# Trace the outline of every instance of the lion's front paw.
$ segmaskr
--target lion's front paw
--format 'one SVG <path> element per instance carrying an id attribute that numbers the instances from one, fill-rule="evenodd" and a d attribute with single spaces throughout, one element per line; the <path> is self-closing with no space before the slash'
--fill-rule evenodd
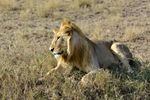
<path id="1" fill-rule="evenodd" d="M 51 73 L 58 71 L 58 67 L 52 69 L 45 75 L 49 75 Z"/>
<path id="2" fill-rule="evenodd" d="M 51 74 L 56 72 L 60 70 L 59 69 L 61 68 L 57 67 L 50 70 L 50 71 L 46 73 L 45 77 L 47 77 Z"/>

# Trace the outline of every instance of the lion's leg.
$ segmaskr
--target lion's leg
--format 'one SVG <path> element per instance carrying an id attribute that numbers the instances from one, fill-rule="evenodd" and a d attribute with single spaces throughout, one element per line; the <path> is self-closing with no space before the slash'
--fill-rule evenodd
<path id="1" fill-rule="evenodd" d="M 46 80 L 50 75 L 52 73 L 58 70 L 62 70 L 62 67 L 59 65 L 57 65 L 57 66 L 49 71 L 41 78 L 38 80 Z"/>
<path id="2" fill-rule="evenodd" d="M 50 74 L 51 73 L 59 69 L 60 67 L 61 66 L 56 66 L 56 67 L 47 72 L 45 76 L 49 76 Z"/>
<path id="3" fill-rule="evenodd" d="M 128 59 L 124 57 L 120 57 L 121 62 L 126 69 L 127 67 L 128 73 L 133 73 L 133 71 L 129 63 L 129 60 Z"/>
<path id="4" fill-rule="evenodd" d="M 60 71 L 64 68 L 60 65 L 57 65 L 56 67 L 52 69 L 48 72 L 47 71 L 46 76 L 47 76 L 51 75 L 49 74 L 56 71 Z"/>
<path id="5" fill-rule="evenodd" d="M 42 83 L 43 81 L 47 80 L 51 73 L 52 73 L 58 70 L 61 70 L 63 68 L 60 66 L 56 66 L 56 67 L 47 72 L 44 76 L 38 79 L 38 83 Z"/>
<path id="6" fill-rule="evenodd" d="M 132 57 L 132 55 L 128 48 L 128 47 L 123 44 L 119 43 L 113 43 L 111 47 L 111 49 L 113 52 L 119 59 L 123 65 L 123 67 L 127 68 L 127 69 L 129 73 L 133 73 L 133 71 L 129 63 L 129 59 L 133 58 Z"/>

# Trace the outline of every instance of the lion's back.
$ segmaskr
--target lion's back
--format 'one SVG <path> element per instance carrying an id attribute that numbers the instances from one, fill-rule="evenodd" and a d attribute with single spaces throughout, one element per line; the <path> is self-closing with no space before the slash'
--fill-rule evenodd
<path id="1" fill-rule="evenodd" d="M 96 42 L 96 46 L 93 48 L 95 48 L 94 53 L 94 55 L 97 55 L 95 57 L 100 60 L 98 60 L 99 62 L 99 66 L 106 67 L 112 64 L 117 64 L 118 63 L 118 59 L 114 56 L 110 48 L 111 48 L 111 46 L 113 42 L 111 41 L 96 41 L 95 44 Z"/>

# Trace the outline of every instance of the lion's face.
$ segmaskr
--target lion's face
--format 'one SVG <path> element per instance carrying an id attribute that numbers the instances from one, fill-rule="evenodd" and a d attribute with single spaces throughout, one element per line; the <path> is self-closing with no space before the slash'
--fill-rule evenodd
<path id="1" fill-rule="evenodd" d="M 57 30 L 53 30 L 54 34 L 54 36 L 49 49 L 55 57 L 56 59 L 63 56 L 64 57 L 68 55 L 69 51 L 68 46 L 71 38 L 70 31 L 66 28 L 68 27 L 64 27 L 60 29 L 56 31 Z"/>

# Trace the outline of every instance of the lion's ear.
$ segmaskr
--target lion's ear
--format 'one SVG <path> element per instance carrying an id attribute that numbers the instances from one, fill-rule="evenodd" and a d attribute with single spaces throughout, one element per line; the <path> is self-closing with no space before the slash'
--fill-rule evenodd
<path id="1" fill-rule="evenodd" d="M 54 29 L 51 31 L 55 34 L 57 34 L 59 30 L 58 29 Z"/>
<path id="2" fill-rule="evenodd" d="M 63 20 L 60 27 L 62 29 L 65 31 L 64 34 L 70 36 L 72 35 L 72 31 L 73 29 L 71 20 L 70 20 L 67 18 L 63 19 Z"/>
<path id="3" fill-rule="evenodd" d="M 61 22 L 61 27 L 66 26 L 71 26 L 71 20 L 70 20 L 66 18 L 62 20 L 64 21 Z"/>

